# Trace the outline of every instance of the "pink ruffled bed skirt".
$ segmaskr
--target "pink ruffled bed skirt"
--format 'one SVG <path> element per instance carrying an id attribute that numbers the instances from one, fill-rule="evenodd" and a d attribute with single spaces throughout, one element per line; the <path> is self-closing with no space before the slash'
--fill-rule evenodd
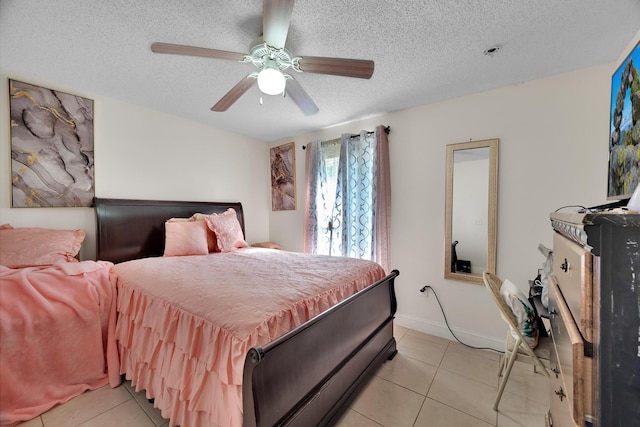
<path id="1" fill-rule="evenodd" d="M 145 389 L 148 398 L 152 398 L 164 417 L 170 419 L 170 426 L 209 427 L 217 426 L 232 427 L 242 425 L 242 379 L 245 355 L 252 346 L 266 344 L 385 276 L 379 264 L 347 258 L 323 257 L 265 249 L 248 248 L 229 253 L 219 253 L 202 256 L 152 258 L 119 264 L 113 268 L 112 279 L 118 286 L 118 321 L 116 332 L 120 354 L 121 370 L 138 390 Z"/>
<path id="2" fill-rule="evenodd" d="M 135 386 L 137 391 L 146 389 L 147 398 L 155 398 L 155 404 L 161 411 L 163 417 L 170 419 L 170 426 L 242 426 L 242 406 L 241 385 L 224 384 L 210 366 L 213 358 L 204 353 L 205 347 L 196 343 L 213 342 L 221 335 L 219 330 L 208 325 L 201 319 L 194 318 L 163 302 L 121 286 L 119 291 L 122 310 L 119 314 L 116 332 L 120 354 L 121 371 Z"/>

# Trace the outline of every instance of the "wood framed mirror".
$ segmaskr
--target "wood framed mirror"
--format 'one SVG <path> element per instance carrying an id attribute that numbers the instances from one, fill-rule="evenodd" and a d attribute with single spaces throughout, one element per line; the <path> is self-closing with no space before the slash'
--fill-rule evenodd
<path id="1" fill-rule="evenodd" d="M 488 271 L 495 274 L 496 270 L 497 190 L 498 164 L 498 138 L 447 145 L 446 160 L 445 240 L 445 255 L 444 278 L 477 283 L 482 283 L 482 271 Z"/>

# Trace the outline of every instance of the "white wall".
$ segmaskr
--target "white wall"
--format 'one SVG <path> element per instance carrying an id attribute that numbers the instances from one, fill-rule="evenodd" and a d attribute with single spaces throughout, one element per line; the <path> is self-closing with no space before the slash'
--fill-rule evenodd
<path id="1" fill-rule="evenodd" d="M 45 81 L 35 76 L 21 75 L 0 68 L 0 99 L 3 118 L 0 122 L 0 223 L 9 223 L 15 226 L 33 226 L 66 229 L 81 228 L 88 234 L 81 252 L 81 259 L 95 258 L 95 217 L 93 208 L 11 208 L 10 189 L 10 131 L 8 125 L 8 78 L 14 79 L 94 99 L 95 192 L 97 197 L 110 198 L 217 201 L 241 201 L 245 211 L 246 238 L 250 242 L 269 240 L 268 210 L 270 206 L 270 194 L 268 146 L 263 142 L 187 120 L 89 93 L 82 93 L 71 87 L 62 87 L 54 82 Z"/>
<path id="2" fill-rule="evenodd" d="M 372 129 L 379 124 L 389 125 L 392 184 L 392 246 L 391 265 L 401 273 L 396 282 L 398 305 L 397 323 L 450 338 L 435 297 L 429 292 L 420 294 L 419 289 L 426 284 L 433 286 L 443 305 L 449 322 L 458 336 L 472 344 L 500 346 L 504 339 L 505 326 L 483 285 L 443 279 L 444 251 L 445 149 L 447 144 L 494 138 L 500 138 L 499 157 L 498 235 L 497 274 L 516 282 L 524 292 L 528 292 L 528 280 L 534 278 L 545 258 L 536 250 L 539 243 L 552 246 L 552 232 L 549 223 L 549 213 L 563 206 L 579 204 L 589 206 L 606 203 L 609 98 L 610 81 L 615 65 L 609 64 L 444 102 L 420 107 L 298 136 L 271 144 L 275 145 L 293 140 L 297 148 L 298 211 L 270 213 L 270 238 L 291 250 L 302 250 L 302 223 L 304 192 L 304 152 L 300 146 L 315 139 L 323 140 L 337 138 L 341 133 Z"/>

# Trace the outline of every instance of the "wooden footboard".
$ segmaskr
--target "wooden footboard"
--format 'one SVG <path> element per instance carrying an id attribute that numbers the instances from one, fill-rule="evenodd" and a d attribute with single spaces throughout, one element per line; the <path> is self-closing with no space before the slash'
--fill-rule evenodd
<path id="1" fill-rule="evenodd" d="M 387 359 L 391 359 L 396 353 L 396 344 L 393 334 L 393 320 L 396 309 L 394 281 L 399 272 L 395 269 L 390 275 L 349 298 L 264 347 L 253 347 L 245 359 L 243 386 L 243 423 L 244 427 L 285 425 L 306 427 L 311 426 L 332 425 L 366 382 Z"/>

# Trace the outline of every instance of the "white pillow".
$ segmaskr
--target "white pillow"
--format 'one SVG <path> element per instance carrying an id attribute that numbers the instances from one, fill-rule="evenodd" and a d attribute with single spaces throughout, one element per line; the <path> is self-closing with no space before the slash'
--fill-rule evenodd
<path id="1" fill-rule="evenodd" d="M 500 292 L 506 304 L 510 307 L 516 318 L 519 330 L 531 348 L 535 348 L 538 343 L 538 330 L 535 315 L 535 311 L 523 293 L 517 288 L 515 284 L 508 280 L 504 280 Z M 511 330 L 511 333 L 514 339 L 518 339 L 517 331 Z"/>

